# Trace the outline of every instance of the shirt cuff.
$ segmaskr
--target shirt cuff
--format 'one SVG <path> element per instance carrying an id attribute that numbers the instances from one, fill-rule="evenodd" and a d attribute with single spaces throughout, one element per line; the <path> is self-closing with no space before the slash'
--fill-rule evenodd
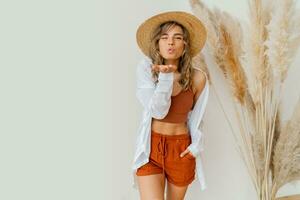
<path id="1" fill-rule="evenodd" d="M 162 72 L 159 72 L 158 79 L 159 80 L 173 80 L 174 76 L 174 72 L 170 72 L 166 73 Z"/>

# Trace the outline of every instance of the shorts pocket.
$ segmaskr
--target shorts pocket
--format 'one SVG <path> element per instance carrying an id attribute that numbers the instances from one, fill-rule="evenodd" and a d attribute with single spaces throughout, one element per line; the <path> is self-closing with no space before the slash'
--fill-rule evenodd
<path id="1" fill-rule="evenodd" d="M 189 154 L 189 153 L 184 155 L 183 157 L 180 157 L 180 154 L 186 150 L 190 143 L 190 140 L 188 139 L 184 140 L 178 140 L 176 141 L 175 152 L 175 157 L 174 159 L 179 161 L 190 160 L 195 160 L 195 157 Z"/>
<path id="2" fill-rule="evenodd" d="M 195 158 L 193 155 L 192 156 L 190 152 L 186 154 L 185 153 L 184 157 L 190 160 L 195 160 Z M 187 149 L 187 148 L 190 144 L 191 143 L 190 140 L 187 140 L 184 147 L 184 150 Z"/>
<path id="3" fill-rule="evenodd" d="M 189 153 L 187 154 L 183 157 L 187 157 L 186 158 L 191 160 L 195 160 L 195 157 L 190 154 L 192 153 Z"/>
<path id="4" fill-rule="evenodd" d="M 184 157 L 180 157 L 180 155 L 185 149 L 186 145 L 186 141 L 181 139 L 178 139 L 174 145 L 174 161 L 182 161 L 182 158 Z"/>

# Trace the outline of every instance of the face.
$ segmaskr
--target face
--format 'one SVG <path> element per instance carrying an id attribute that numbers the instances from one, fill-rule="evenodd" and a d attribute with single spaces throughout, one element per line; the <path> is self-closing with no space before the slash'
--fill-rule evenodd
<path id="1" fill-rule="evenodd" d="M 176 25 L 175 25 L 166 33 L 162 34 L 159 40 L 159 50 L 162 57 L 167 60 L 178 60 L 182 54 L 184 50 L 184 46 L 185 46 L 183 38 L 183 31 L 180 26 Z"/>

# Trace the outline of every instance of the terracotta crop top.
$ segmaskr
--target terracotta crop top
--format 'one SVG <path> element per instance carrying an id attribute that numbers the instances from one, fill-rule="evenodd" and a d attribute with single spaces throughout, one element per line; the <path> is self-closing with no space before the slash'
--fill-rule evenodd
<path id="1" fill-rule="evenodd" d="M 182 123 L 187 121 L 187 117 L 190 110 L 192 109 L 194 101 L 194 94 L 191 88 L 187 89 L 189 90 L 183 91 L 182 91 L 178 94 L 174 96 L 171 96 L 171 105 L 169 109 L 168 114 L 162 119 L 158 119 L 157 121 L 173 123 Z"/>

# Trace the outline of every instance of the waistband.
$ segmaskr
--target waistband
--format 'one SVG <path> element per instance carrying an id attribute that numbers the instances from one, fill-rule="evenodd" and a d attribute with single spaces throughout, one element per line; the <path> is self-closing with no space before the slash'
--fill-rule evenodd
<path id="1" fill-rule="evenodd" d="M 167 135 L 162 133 L 156 132 L 152 130 L 151 131 L 151 137 L 158 138 L 164 137 L 165 138 L 169 140 L 174 140 L 172 139 L 176 140 L 181 139 L 187 140 L 185 139 L 190 139 L 191 137 L 189 133 L 190 132 L 182 133 L 184 134 L 172 135 Z"/>

